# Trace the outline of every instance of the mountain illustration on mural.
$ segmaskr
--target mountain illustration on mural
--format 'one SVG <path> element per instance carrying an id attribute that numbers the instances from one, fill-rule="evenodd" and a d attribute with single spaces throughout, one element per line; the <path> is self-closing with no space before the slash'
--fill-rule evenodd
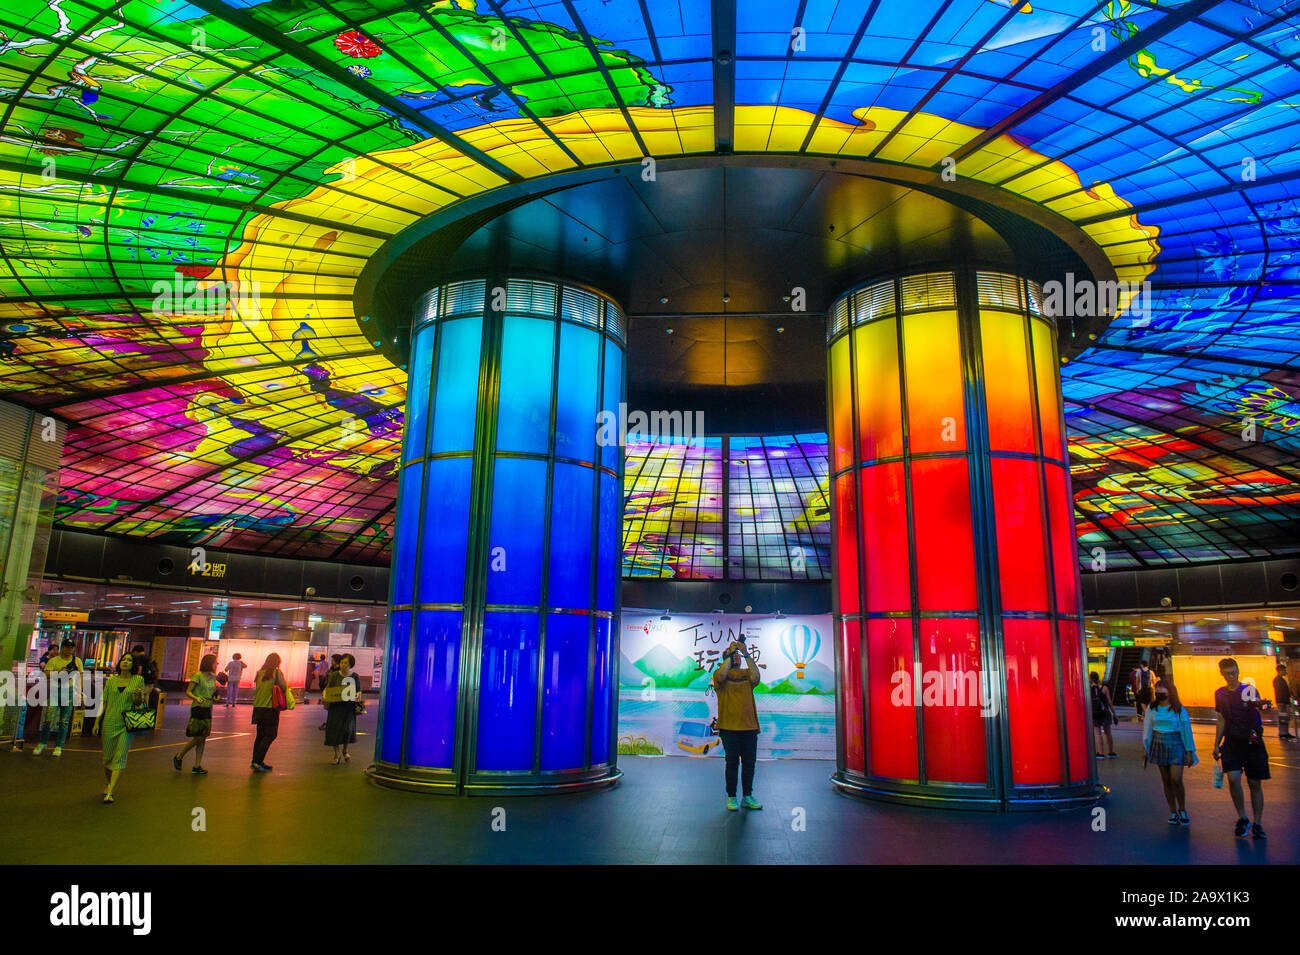
<path id="1" fill-rule="evenodd" d="M 798 679 L 797 671 L 793 671 L 780 681 L 764 688 L 767 692 L 774 693 L 813 694 L 833 694 L 835 685 L 833 669 L 814 661 L 804 667 L 804 679 Z"/>
<path id="2" fill-rule="evenodd" d="M 694 658 L 679 658 L 661 644 L 657 644 L 635 663 L 636 668 L 654 680 L 658 688 L 685 688 L 699 676 Z"/>
<path id="3" fill-rule="evenodd" d="M 625 654 L 620 651 L 620 659 L 619 682 L 620 686 L 633 686 L 640 687 L 646 676 L 637 667 L 635 663 Z"/>

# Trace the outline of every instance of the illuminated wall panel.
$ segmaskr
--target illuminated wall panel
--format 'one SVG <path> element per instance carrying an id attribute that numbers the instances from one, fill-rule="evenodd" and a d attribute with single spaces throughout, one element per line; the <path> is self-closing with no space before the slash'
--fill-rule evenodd
<path id="1" fill-rule="evenodd" d="M 865 671 L 844 669 L 838 783 L 847 789 L 900 799 L 931 797 L 959 806 L 1019 807 L 1083 802 L 1096 796 L 1083 686 L 1084 651 L 1079 638 L 1079 595 L 1052 322 L 1043 315 L 1037 287 L 1014 276 L 963 270 L 907 276 L 862 287 L 831 307 L 828 358 L 831 426 L 857 429 L 833 467 L 834 560 L 841 661 L 865 660 Z"/>
<path id="2" fill-rule="evenodd" d="M 410 382 L 407 420 L 425 423 L 426 432 L 406 434 L 398 507 L 396 557 L 391 602 L 394 624 L 383 690 L 374 776 L 381 783 L 409 787 L 536 790 L 599 784 L 615 777 L 613 668 L 618 597 L 621 459 L 615 433 L 613 456 L 598 439 L 597 411 L 617 411 L 623 396 L 623 315 L 613 302 L 593 291 L 548 281 L 496 278 L 451 283 L 427 294 L 417 308 L 412 369 L 423 369 L 427 378 Z"/>
<path id="3" fill-rule="evenodd" d="M 625 491 L 623 576 L 634 578 L 794 580 L 830 578 L 830 523 L 827 435 L 819 434 L 648 438 L 634 433 L 627 438 Z"/>

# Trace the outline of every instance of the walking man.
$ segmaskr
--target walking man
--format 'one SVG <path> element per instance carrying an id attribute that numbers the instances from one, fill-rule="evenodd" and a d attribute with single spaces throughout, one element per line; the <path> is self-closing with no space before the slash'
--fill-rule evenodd
<path id="1" fill-rule="evenodd" d="M 1267 838 L 1261 823 L 1264 804 L 1262 781 L 1270 778 L 1268 756 L 1263 741 L 1262 722 L 1259 712 L 1260 698 L 1255 686 L 1239 682 L 1239 668 L 1235 659 L 1226 658 L 1219 661 L 1219 668 L 1226 684 L 1215 693 L 1216 733 L 1213 757 L 1222 762 L 1222 771 L 1228 779 L 1230 794 L 1238 816 L 1234 832 L 1237 837 L 1244 837 L 1248 830 L 1254 839 Z M 1241 780 L 1244 771 L 1250 791 L 1253 824 L 1246 818 Z"/>
<path id="2" fill-rule="evenodd" d="M 224 669 L 227 676 L 226 695 L 226 707 L 234 706 L 237 702 L 242 676 L 246 666 L 240 653 L 236 652 Z"/>
<path id="3" fill-rule="evenodd" d="M 1276 708 L 1278 712 L 1279 740 L 1292 740 L 1297 738 L 1295 734 L 1289 732 L 1289 723 L 1291 712 L 1294 702 L 1289 684 L 1287 680 L 1287 668 L 1285 664 L 1277 664 L 1276 673 L 1273 684 Z"/>
<path id="4" fill-rule="evenodd" d="M 53 733 L 55 739 L 51 756 L 60 757 L 67 739 L 72 719 L 74 706 L 80 687 L 77 681 L 83 670 L 81 663 L 74 654 L 75 642 L 66 637 L 61 644 L 59 654 L 50 657 L 43 667 L 48 683 L 48 695 L 41 726 L 39 742 L 33 751 L 33 755 L 41 755 Z"/>

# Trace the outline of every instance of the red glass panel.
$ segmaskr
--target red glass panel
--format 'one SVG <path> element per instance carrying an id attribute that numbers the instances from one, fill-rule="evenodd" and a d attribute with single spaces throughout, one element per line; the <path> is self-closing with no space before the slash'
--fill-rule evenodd
<path id="1" fill-rule="evenodd" d="M 1045 456 L 1062 461 L 1067 460 L 1062 428 L 1061 405 L 1061 389 L 1059 377 L 1059 365 L 1055 350 L 1056 332 L 1049 322 L 1034 320 L 1030 323 L 1034 355 L 1035 375 L 1042 431 L 1042 452 Z"/>
<path id="2" fill-rule="evenodd" d="M 852 464 L 852 391 L 850 367 L 849 336 L 845 335 L 831 346 L 829 363 L 831 411 L 832 422 L 831 439 L 832 470 L 837 471 Z"/>
<path id="3" fill-rule="evenodd" d="M 904 346 L 908 415 L 909 448 L 912 453 L 935 451 L 964 451 L 966 447 L 961 349 L 956 312 L 932 312 L 904 317 Z"/>
<path id="4" fill-rule="evenodd" d="M 985 783 L 987 779 L 985 736 L 985 720 L 981 712 L 981 678 L 978 630 L 978 621 L 973 619 L 923 619 L 921 623 L 921 660 L 923 672 L 923 718 L 926 773 L 928 781 L 967 783 Z"/>
<path id="5" fill-rule="evenodd" d="M 1080 575 L 1077 543 L 1073 521 L 1073 512 L 1069 474 L 1064 467 L 1048 464 L 1045 469 L 1053 568 L 1054 572 L 1057 613 L 1074 614 L 1079 613 L 1080 599 Z"/>
<path id="6" fill-rule="evenodd" d="M 911 609 L 909 552 L 907 543 L 906 500 L 903 479 L 903 463 L 896 462 L 865 467 L 861 472 L 863 509 L 862 522 L 866 568 L 866 589 L 864 610 L 868 612 L 904 611 Z"/>
<path id="7" fill-rule="evenodd" d="M 1044 537 L 1039 465 L 1033 460 L 994 458 L 991 462 L 997 535 L 998 573 L 1003 611 L 1048 611 L 1047 556 Z"/>
<path id="8" fill-rule="evenodd" d="M 836 479 L 835 494 L 835 564 L 834 573 L 839 599 L 839 612 L 843 614 L 857 613 L 859 609 L 858 556 L 857 541 L 858 527 L 855 496 L 854 473 L 850 471 Z"/>
<path id="9" fill-rule="evenodd" d="M 1023 620 L 1004 618 L 1003 623 L 1009 733 L 1011 747 L 1012 781 L 1016 785 L 1060 784 L 1062 772 L 1050 621 L 1041 620 Z"/>
<path id="10" fill-rule="evenodd" d="M 981 310 L 980 318 L 985 396 L 991 450 L 1030 453 L 1037 453 L 1033 415 L 1026 321 L 1021 315 L 997 311 Z"/>
<path id="11" fill-rule="evenodd" d="M 1088 734 L 1092 732 L 1089 718 L 1090 712 L 1084 675 L 1083 651 L 1080 644 L 1078 623 L 1071 621 L 1061 621 L 1059 625 L 1060 641 L 1060 652 L 1066 720 L 1070 781 L 1086 781 L 1091 773 L 1088 739 Z"/>
<path id="12" fill-rule="evenodd" d="M 903 450 L 901 400 L 898 365 L 898 350 L 896 320 L 883 318 L 853 331 L 856 369 L 858 425 L 861 445 L 861 461 L 868 461 L 882 457 L 902 455 Z"/>
<path id="13" fill-rule="evenodd" d="M 864 746 L 860 644 L 860 621 L 848 620 L 841 623 L 841 663 L 840 724 L 843 729 L 846 768 L 860 773 L 864 772 Z"/>
<path id="14" fill-rule="evenodd" d="M 913 520 L 916 540 L 919 605 L 920 610 L 956 611 L 977 609 L 977 599 L 973 538 L 967 458 L 917 460 L 911 464 L 913 503 Z"/>
<path id="15" fill-rule="evenodd" d="M 913 664 L 912 621 L 900 619 L 874 619 L 867 621 L 868 680 L 870 724 L 870 773 L 876 776 L 913 780 L 918 778 L 915 711 L 912 692 Z"/>

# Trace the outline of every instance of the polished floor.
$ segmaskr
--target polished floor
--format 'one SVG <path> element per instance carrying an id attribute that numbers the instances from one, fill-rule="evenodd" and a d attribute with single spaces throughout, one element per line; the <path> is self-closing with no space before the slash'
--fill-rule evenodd
<path id="1" fill-rule="evenodd" d="M 1208 756 L 1213 727 L 1199 725 L 1195 733 L 1203 764 L 1187 774 L 1190 829 L 1169 827 L 1156 769 L 1142 770 L 1137 724 L 1123 723 L 1116 734 L 1120 759 L 1101 762 L 1101 779 L 1110 787 L 1104 831 L 1096 831 L 1090 810 L 1002 815 L 961 813 L 870 803 L 838 794 L 826 780 L 834 767 L 825 761 L 760 761 L 756 789 L 765 809 L 728 814 L 724 809 L 719 759 L 622 757 L 622 783 L 605 792 L 532 798 L 435 797 L 378 789 L 361 776 L 373 744 L 374 706 L 363 722 L 352 765 L 332 766 L 319 729 L 322 708 L 308 705 L 287 714 L 268 759 L 275 772 L 250 775 L 251 730 L 248 707 L 218 712 L 204 762 L 208 777 L 174 772 L 170 760 L 183 741 L 181 708 L 169 708 L 162 730 L 136 744 L 112 805 L 101 804 L 102 775 L 97 738 L 75 738 L 59 759 L 0 749 L 0 787 L 7 824 L 0 828 L 0 863 L 130 863 L 857 863 L 1296 864 L 1300 856 L 1300 745 L 1268 740 L 1273 778 L 1265 784 L 1267 843 L 1232 838 L 1234 815 L 1226 790 L 1213 790 Z M 494 827 L 504 808 L 504 832 Z"/>

